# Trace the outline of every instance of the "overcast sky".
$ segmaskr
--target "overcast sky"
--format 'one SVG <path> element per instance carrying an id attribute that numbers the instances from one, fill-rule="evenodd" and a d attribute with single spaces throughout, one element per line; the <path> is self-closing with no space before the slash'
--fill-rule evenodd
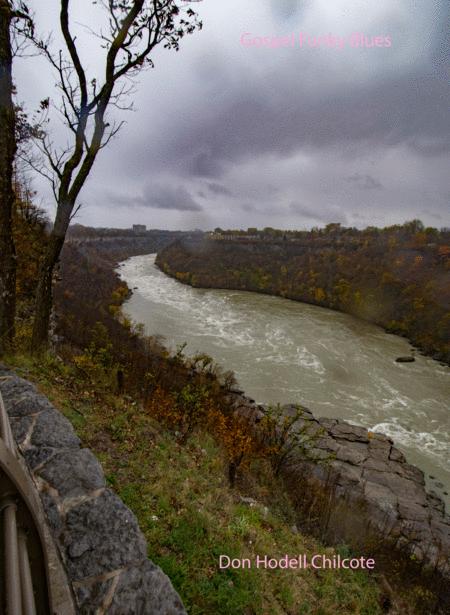
<path id="1" fill-rule="evenodd" d="M 92 174 L 81 195 L 82 208 L 76 221 L 87 225 L 127 227 L 136 222 L 167 229 L 262 227 L 303 228 L 334 222 L 360 227 L 372 224 L 382 226 L 418 217 L 431 226 L 450 226 L 448 40 L 449 0 L 205 0 L 194 5 L 203 20 L 204 29 L 183 40 L 180 51 L 159 50 L 155 57 L 155 68 L 140 74 L 134 99 L 135 112 L 114 113 L 127 122 L 120 134 L 99 156 Z M 16 60 L 15 75 L 20 98 L 31 111 L 47 95 L 57 104 L 54 76 L 43 61 L 31 58 Z M 91 0 L 78 0 L 73 20 L 86 64 L 92 75 L 101 65 L 101 55 L 91 35 L 79 25 L 86 22 L 95 30 L 99 22 Z M 52 30 L 58 47 L 58 0 L 31 0 L 40 33 Z M 276 48 L 247 46 L 256 37 L 278 37 L 293 36 L 293 46 Z M 47 210 L 54 210 L 50 190 L 38 177 L 33 181 Z M 358 32 L 369 41 L 379 36 L 378 46 L 363 48 L 351 45 L 351 35 Z M 56 120 L 51 124 L 56 140 L 66 138 Z M 312 37 L 333 36 L 314 48 Z"/>

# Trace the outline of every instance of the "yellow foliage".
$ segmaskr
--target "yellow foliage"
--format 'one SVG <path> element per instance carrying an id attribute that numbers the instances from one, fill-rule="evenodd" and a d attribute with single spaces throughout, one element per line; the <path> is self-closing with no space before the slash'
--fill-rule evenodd
<path id="1" fill-rule="evenodd" d="M 150 400 L 147 406 L 149 413 L 157 419 L 165 424 L 170 428 L 176 428 L 181 423 L 182 417 L 182 411 L 178 408 L 173 395 L 168 393 L 158 385 L 154 391 Z"/>
<path id="2" fill-rule="evenodd" d="M 320 302 L 324 301 L 326 298 L 326 294 L 324 290 L 322 288 L 318 287 L 315 290 L 314 297 L 315 295 L 315 301 Z"/>
<path id="3" fill-rule="evenodd" d="M 208 422 L 211 430 L 216 436 L 218 440 L 224 447 L 227 453 L 229 460 L 238 465 L 247 461 L 250 453 L 254 453 L 259 449 L 259 445 L 249 432 L 249 426 L 247 421 L 242 417 L 231 415 L 226 415 L 216 408 L 211 408 L 208 414 Z"/>

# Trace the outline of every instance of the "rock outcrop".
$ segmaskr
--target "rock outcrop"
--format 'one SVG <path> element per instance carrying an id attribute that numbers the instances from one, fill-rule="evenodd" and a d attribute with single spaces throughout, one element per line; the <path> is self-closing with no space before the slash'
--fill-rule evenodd
<path id="1" fill-rule="evenodd" d="M 97 614 L 122 615 L 129 613 L 135 615 L 181 615 L 186 613 L 180 598 L 166 575 L 147 558 L 146 542 L 134 515 L 114 493 L 106 487 L 105 480 L 100 464 L 90 450 L 83 448 L 71 425 L 32 384 L 0 366 L 0 389 L 10 420 L 12 431 L 41 498 L 49 526 L 73 590 L 79 613 L 89 615 Z"/>
<path id="2" fill-rule="evenodd" d="M 426 491 L 423 471 L 405 461 L 405 457 L 388 437 L 336 419 L 315 417 L 306 409 L 295 427 L 301 428 L 307 423 L 309 435 L 317 434 L 312 441 L 311 456 L 324 462 L 309 461 L 302 456 L 293 454 L 285 468 L 284 474 L 304 527 L 331 544 L 345 543 L 374 556 L 377 552 L 384 561 L 396 559 L 398 565 L 406 568 L 414 566 L 419 573 L 427 575 L 434 590 L 440 594 L 441 603 L 450 607 L 450 516 L 446 514 L 443 501 L 433 492 Z M 264 417 L 265 409 L 238 391 L 230 393 L 230 401 L 237 412 L 256 425 Z M 287 405 L 283 407 L 285 413 L 295 417 L 297 406 Z"/>

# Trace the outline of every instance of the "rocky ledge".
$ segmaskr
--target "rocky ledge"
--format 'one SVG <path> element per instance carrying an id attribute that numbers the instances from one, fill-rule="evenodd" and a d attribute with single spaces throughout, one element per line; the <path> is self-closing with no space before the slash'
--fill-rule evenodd
<path id="1" fill-rule="evenodd" d="M 383 553 L 385 562 L 396 558 L 406 565 L 414 565 L 420 574 L 427 574 L 431 584 L 440 595 L 441 604 L 448 605 L 450 581 L 450 516 L 446 514 L 443 501 L 433 492 L 427 492 L 423 472 L 406 461 L 405 457 L 388 437 L 336 419 L 314 417 L 310 411 L 305 409 L 301 418 L 293 427 L 301 429 L 307 424 L 309 434 L 316 434 L 311 451 L 311 457 L 323 459 L 323 463 L 307 460 L 299 455 L 292 455 L 284 471 L 284 476 L 304 526 L 331 544 L 344 543 L 370 554 Z M 246 417 L 252 424 L 257 424 L 264 415 L 266 409 L 243 395 L 241 391 L 230 392 L 230 402 L 238 413 Z M 285 413 L 294 416 L 298 407 L 287 404 L 283 408 Z"/>
<path id="2" fill-rule="evenodd" d="M 51 532 L 60 553 L 77 605 L 77 613 L 88 615 L 123 615 L 128 612 L 137 615 L 181 615 L 186 613 L 180 598 L 161 569 L 148 559 L 146 543 L 134 515 L 112 491 L 106 487 L 105 480 L 100 464 L 90 450 L 83 448 L 71 425 L 32 384 L 0 365 L 0 389 L 10 420 L 12 431 L 41 498 Z"/>

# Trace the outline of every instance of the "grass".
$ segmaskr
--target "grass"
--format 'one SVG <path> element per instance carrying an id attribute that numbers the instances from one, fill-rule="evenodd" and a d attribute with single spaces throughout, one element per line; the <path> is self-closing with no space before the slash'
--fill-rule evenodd
<path id="1" fill-rule="evenodd" d="M 191 615 L 269 615 L 286 614 L 299 615 L 380 614 L 379 591 L 375 578 L 363 572 L 340 570 L 313 570 L 219 569 L 219 555 L 225 554 L 233 558 L 250 558 L 253 562 L 256 555 L 272 556 L 324 553 L 330 556 L 338 550 L 325 547 L 315 540 L 293 530 L 295 514 L 282 487 L 273 477 L 267 464 L 261 461 L 255 462 L 240 479 L 236 488 L 230 491 L 226 476 L 226 460 L 220 446 L 204 431 L 196 431 L 185 445 L 181 445 L 131 397 L 111 395 L 107 387 L 94 386 L 79 376 L 75 369 L 50 356 L 38 361 L 21 355 L 9 358 L 7 363 L 25 377 L 37 383 L 40 389 L 70 420 L 85 445 L 93 450 L 102 464 L 109 485 L 135 513 L 147 540 L 149 557 L 163 569 L 170 578 Z M 241 496 L 254 498 L 255 504 L 242 503 Z"/>

